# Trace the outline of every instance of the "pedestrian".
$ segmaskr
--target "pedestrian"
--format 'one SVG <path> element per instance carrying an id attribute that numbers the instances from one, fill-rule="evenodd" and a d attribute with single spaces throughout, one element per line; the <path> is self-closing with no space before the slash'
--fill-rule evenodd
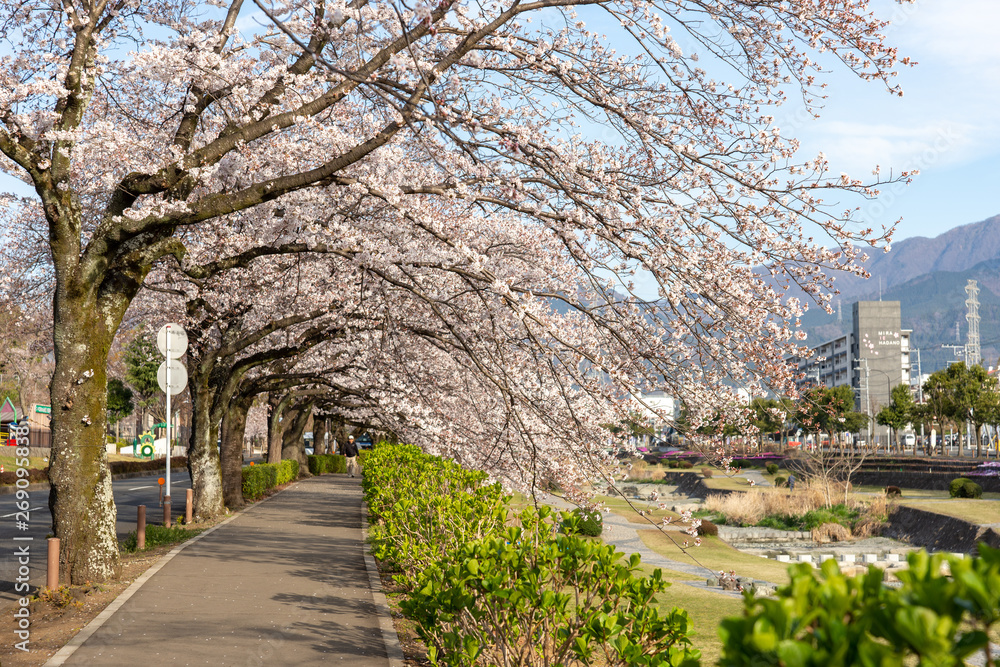
<path id="1" fill-rule="evenodd" d="M 790 475 L 788 481 L 790 492 L 795 490 L 794 489 L 795 481 L 795 477 L 792 473 L 792 475 Z"/>
<path id="2" fill-rule="evenodd" d="M 347 443 L 343 447 L 343 454 L 345 455 L 347 463 L 347 471 L 353 479 L 358 471 L 357 457 L 358 455 L 358 449 L 353 435 L 349 435 Z"/>

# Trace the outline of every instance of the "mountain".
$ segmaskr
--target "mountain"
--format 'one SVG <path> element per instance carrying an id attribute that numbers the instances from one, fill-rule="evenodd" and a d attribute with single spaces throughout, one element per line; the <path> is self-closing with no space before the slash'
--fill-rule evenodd
<path id="1" fill-rule="evenodd" d="M 987 366 L 997 365 L 1000 352 L 1000 249 L 996 257 L 980 262 L 963 271 L 931 271 L 882 289 L 881 300 L 898 300 L 901 304 L 902 326 L 913 330 L 911 345 L 921 350 L 921 371 L 927 373 L 940 369 L 956 358 L 955 352 L 944 345 L 964 345 L 967 340 L 966 287 L 968 280 L 976 280 L 979 288 L 980 342 L 982 356 Z M 851 304 L 858 300 L 879 300 L 877 285 L 875 292 L 858 293 L 854 298 L 840 300 L 844 313 L 842 319 L 813 308 L 802 319 L 803 328 L 807 333 L 807 344 L 815 345 L 849 330 L 851 326 Z M 950 239 L 953 248 L 970 241 L 959 234 Z M 981 238 L 979 229 L 972 229 L 971 238 Z M 977 226 L 968 225 L 952 232 Z M 1000 221 L 999 217 L 984 222 Z"/>
<path id="2" fill-rule="evenodd" d="M 874 251 L 865 266 L 872 276 L 868 281 L 852 275 L 837 275 L 835 284 L 840 293 L 839 297 L 845 304 L 873 294 L 877 294 L 880 277 L 885 295 L 888 289 L 908 282 L 922 275 L 943 271 L 960 272 L 969 270 L 983 262 L 1000 257 L 1000 214 L 982 221 L 956 227 L 932 239 L 924 237 L 912 237 L 893 244 L 889 253 Z"/>

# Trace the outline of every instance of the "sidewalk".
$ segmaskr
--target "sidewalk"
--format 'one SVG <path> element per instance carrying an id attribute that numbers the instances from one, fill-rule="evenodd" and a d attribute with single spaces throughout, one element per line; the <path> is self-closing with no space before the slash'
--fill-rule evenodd
<path id="1" fill-rule="evenodd" d="M 384 611 L 384 597 L 373 593 L 363 551 L 362 526 L 362 496 L 359 481 L 342 475 L 328 475 L 300 481 L 272 498 L 246 510 L 201 539 L 187 546 L 158 570 L 63 663 L 58 653 L 47 665 L 307 665 L 340 661 L 349 665 L 385 667 L 390 664 L 380 625 L 380 608 Z"/>

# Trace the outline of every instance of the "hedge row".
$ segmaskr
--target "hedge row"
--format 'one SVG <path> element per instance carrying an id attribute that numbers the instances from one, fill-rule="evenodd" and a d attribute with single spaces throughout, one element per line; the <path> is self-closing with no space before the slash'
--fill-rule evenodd
<path id="1" fill-rule="evenodd" d="M 311 475 L 318 475 L 328 473 L 346 473 L 346 457 L 342 455 L 329 454 L 327 455 L 310 455 L 306 457 L 309 471 Z"/>
<path id="2" fill-rule="evenodd" d="M 263 496 L 271 489 L 294 480 L 298 477 L 299 463 L 293 459 L 288 459 L 275 464 L 253 464 L 242 469 L 242 490 L 245 499 L 254 500 Z"/>
<path id="3" fill-rule="evenodd" d="M 142 472 L 154 472 L 165 468 L 165 458 L 145 461 L 141 460 L 112 461 L 108 466 L 112 475 Z M 27 478 L 30 483 L 44 483 L 49 481 L 47 469 L 29 469 Z M 17 480 L 16 468 L 12 467 L 0 474 L 0 485 L 14 485 Z M 187 457 L 181 456 L 171 458 L 171 466 L 173 470 L 186 469 L 187 465 Z"/>

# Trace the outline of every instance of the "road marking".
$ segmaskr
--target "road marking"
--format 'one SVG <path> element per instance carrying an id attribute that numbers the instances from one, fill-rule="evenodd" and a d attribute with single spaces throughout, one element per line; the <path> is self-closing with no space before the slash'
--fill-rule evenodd
<path id="1" fill-rule="evenodd" d="M 6 518 L 14 516 L 19 513 L 18 512 L 14 512 L 9 514 L 0 516 L 0 518 Z M 33 508 L 32 508 L 27 511 L 29 512 L 41 509 L 47 509 L 47 506 L 41 506 Z"/>
<path id="2" fill-rule="evenodd" d="M 133 491 L 152 488 L 156 487 L 152 485 L 146 485 L 148 486 L 144 486 L 127 489 L 130 491 Z"/>

